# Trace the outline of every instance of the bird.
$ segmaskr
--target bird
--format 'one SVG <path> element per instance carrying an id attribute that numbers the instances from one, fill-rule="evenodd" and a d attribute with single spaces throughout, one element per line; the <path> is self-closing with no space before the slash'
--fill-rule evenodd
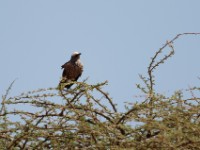
<path id="1" fill-rule="evenodd" d="M 80 60 L 80 57 L 81 53 L 77 52 L 73 52 L 71 56 L 71 59 L 67 62 L 61 66 L 61 69 L 64 69 L 62 75 L 62 81 L 61 79 L 60 83 L 68 83 L 73 82 L 78 80 L 78 78 L 82 75 L 83 69 L 83 65 Z M 73 83 L 69 84 L 68 84 L 64 87 L 68 89 L 73 85 Z"/>

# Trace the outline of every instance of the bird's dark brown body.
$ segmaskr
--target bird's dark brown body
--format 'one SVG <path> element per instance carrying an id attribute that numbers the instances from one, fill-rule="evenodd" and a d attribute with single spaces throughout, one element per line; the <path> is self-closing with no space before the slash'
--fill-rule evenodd
<path id="1" fill-rule="evenodd" d="M 65 70 L 63 70 L 63 71 L 61 83 L 67 83 L 75 81 L 79 80 L 78 79 L 82 74 L 83 70 L 83 66 L 80 61 L 80 57 L 81 53 L 75 52 L 74 52 L 71 57 L 70 61 L 69 61 L 60 67 Z M 68 89 L 74 84 L 68 84 L 70 85 L 68 85 L 64 86 Z"/>

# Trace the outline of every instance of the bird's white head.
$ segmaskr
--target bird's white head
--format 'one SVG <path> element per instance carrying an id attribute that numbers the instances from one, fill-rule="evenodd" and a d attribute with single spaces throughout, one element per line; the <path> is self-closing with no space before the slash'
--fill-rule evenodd
<path id="1" fill-rule="evenodd" d="M 72 57 L 76 56 L 80 56 L 82 54 L 78 52 L 73 52 L 71 56 Z"/>
<path id="2" fill-rule="evenodd" d="M 80 52 L 73 52 L 71 56 L 71 61 L 75 62 L 80 59 L 81 52 L 80 54 Z"/>

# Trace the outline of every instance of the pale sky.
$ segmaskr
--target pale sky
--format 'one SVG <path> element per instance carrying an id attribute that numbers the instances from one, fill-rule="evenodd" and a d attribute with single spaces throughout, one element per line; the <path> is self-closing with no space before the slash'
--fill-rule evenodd
<path id="1" fill-rule="evenodd" d="M 121 107 L 124 101 L 135 102 L 134 95 L 142 94 L 136 88 L 135 83 L 142 83 L 137 74 L 142 74 L 146 75 L 148 65 L 152 56 L 166 41 L 171 39 L 179 33 L 188 32 L 200 32 L 200 21 L 199 17 L 200 13 L 200 0 L 195 0 L 191 1 L 185 0 L 169 0 L 165 1 L 157 0 L 148 1 L 140 0 L 98 0 L 61 0 L 57 1 L 53 0 L 0 0 L 0 65 L 1 71 L 0 86 L 0 95 L 4 94 L 6 89 L 13 80 L 17 78 L 10 95 L 18 95 L 23 92 L 40 88 L 56 87 L 61 77 L 62 71 L 60 66 L 69 60 L 70 56 L 73 51 L 78 51 L 82 53 L 81 59 L 84 65 L 83 76 L 78 80 L 80 81 L 89 76 L 88 84 L 93 84 L 107 80 L 110 81 L 106 89 L 114 100 Z M 188 86 L 198 86 L 200 82 L 199 78 L 200 50 L 200 36 L 185 36 L 174 42 L 175 52 L 175 56 L 163 65 L 159 67 L 155 74 L 157 80 L 156 84 L 157 91 L 164 93 L 172 92 L 177 89 L 188 88 Z"/>

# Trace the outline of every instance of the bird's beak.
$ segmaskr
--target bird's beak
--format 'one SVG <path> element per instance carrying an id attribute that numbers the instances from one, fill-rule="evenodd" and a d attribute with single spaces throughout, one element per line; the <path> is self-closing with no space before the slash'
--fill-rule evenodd
<path id="1" fill-rule="evenodd" d="M 77 54 L 80 55 L 81 55 L 81 53 Z"/>

